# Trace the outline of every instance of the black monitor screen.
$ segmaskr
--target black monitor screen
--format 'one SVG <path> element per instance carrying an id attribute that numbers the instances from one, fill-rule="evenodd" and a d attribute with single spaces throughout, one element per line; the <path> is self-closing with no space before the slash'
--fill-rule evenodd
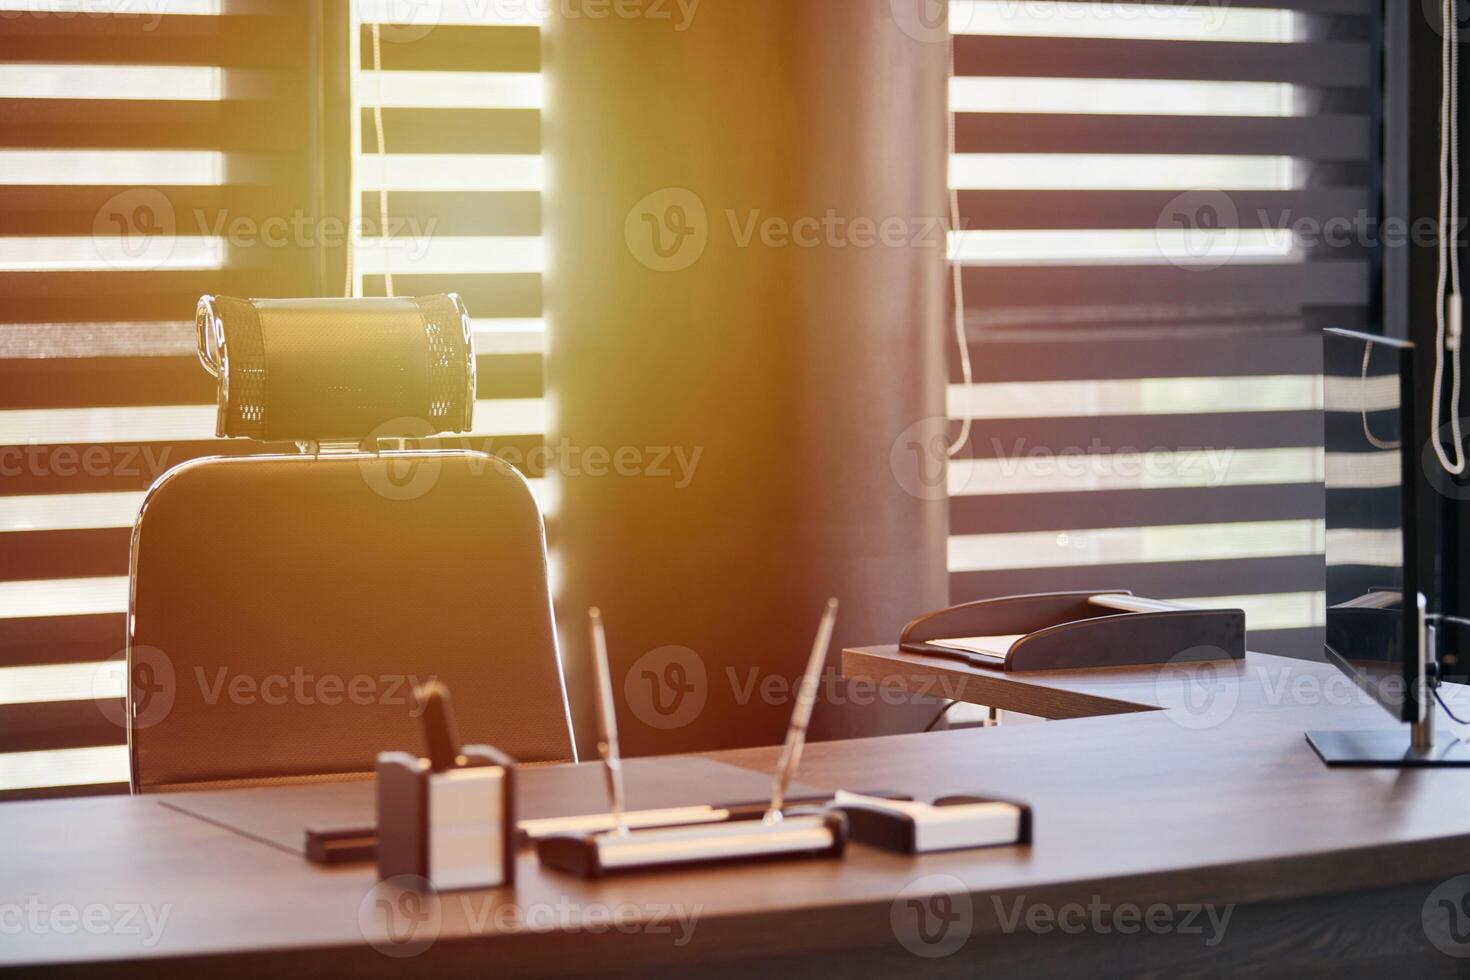
<path id="1" fill-rule="evenodd" d="M 1367 692 L 1398 719 L 1415 722 L 1418 711 L 1412 685 L 1420 673 L 1417 605 L 1419 589 L 1415 581 L 1412 526 L 1414 476 L 1410 467 L 1418 452 L 1413 439 L 1412 346 L 1384 338 L 1341 331 L 1327 331 L 1324 341 L 1327 605 L 1326 650 L 1328 658 L 1356 678 Z"/>

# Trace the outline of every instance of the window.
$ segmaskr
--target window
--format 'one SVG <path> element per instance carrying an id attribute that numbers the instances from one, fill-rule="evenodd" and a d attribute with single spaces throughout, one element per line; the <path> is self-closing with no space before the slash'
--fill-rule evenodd
<path id="1" fill-rule="evenodd" d="M 3 0 L 0 4 L 0 296 L 0 575 L 0 796 L 120 788 L 128 776 L 121 709 L 122 672 L 98 666 L 123 650 L 130 530 L 145 490 L 163 471 L 197 455 L 246 451 L 214 440 L 213 385 L 195 360 L 192 315 L 200 294 L 310 295 L 321 287 L 310 216 L 319 214 L 309 100 L 313 5 L 290 2 L 235 4 L 189 0 L 159 4 Z"/>
<path id="2" fill-rule="evenodd" d="M 1317 656 L 1323 614 L 1320 326 L 1362 324 L 1371 316 L 1373 251 L 1359 230 L 1372 226 L 1376 54 L 1369 0 L 1248 2 L 1228 4 L 956 0 L 951 9 L 957 75 L 950 93 L 958 127 L 951 182 L 960 192 L 962 224 L 952 251 L 964 270 L 967 333 L 976 374 L 968 387 L 951 371 L 950 412 L 975 418 L 971 440 L 950 471 L 952 601 L 1037 591 L 1124 587 L 1151 596 L 1246 608 L 1256 651 Z M 1352 223 L 1334 237 L 1332 221 Z"/>
<path id="3" fill-rule="evenodd" d="M 527 14 L 503 15 L 500 8 L 535 9 L 535 5 L 447 4 L 431 25 L 380 23 L 374 44 L 373 18 L 404 14 L 404 4 L 385 0 L 353 4 L 352 92 L 355 154 L 354 225 L 364 229 L 352 277 L 358 295 L 402 295 L 459 292 L 472 316 L 480 392 L 473 434 L 439 442 L 496 454 L 522 469 L 541 492 L 544 423 L 542 359 L 545 348 L 541 301 L 542 244 L 541 233 L 540 39 L 538 22 Z M 380 231 L 385 220 L 390 233 L 386 248 Z"/>
<path id="4" fill-rule="evenodd" d="M 260 450 L 213 439 L 213 385 L 194 360 L 191 314 L 198 295 L 461 294 L 473 316 L 480 388 L 474 435 L 442 442 L 498 453 L 540 483 L 543 465 L 540 46 L 535 4 L 443 3 L 433 26 L 393 20 L 420 8 L 387 0 L 355 0 L 344 24 L 297 0 L 182 0 L 160 4 L 0 0 L 0 420 L 0 797 L 120 789 L 127 775 L 122 728 L 96 707 L 119 703 L 122 671 L 102 664 L 122 650 L 130 529 L 146 488 L 167 469 L 198 455 Z M 1076 0 L 955 0 L 957 151 L 951 167 L 963 219 L 951 250 L 963 267 L 972 384 L 951 370 L 950 414 L 974 418 L 972 437 L 951 470 L 951 598 L 1107 586 L 1248 609 L 1254 649 L 1311 655 L 1320 649 L 1322 581 L 1320 326 L 1362 326 L 1374 317 L 1376 167 L 1375 6 L 1368 0 L 1237 0 L 1229 4 Z M 331 102 L 329 47 L 345 36 L 344 107 Z M 356 164 L 348 194 L 327 177 L 352 153 Z"/>

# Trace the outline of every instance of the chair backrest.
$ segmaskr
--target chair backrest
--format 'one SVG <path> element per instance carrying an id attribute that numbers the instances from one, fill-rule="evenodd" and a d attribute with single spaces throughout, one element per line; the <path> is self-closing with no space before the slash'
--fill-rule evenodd
<path id="1" fill-rule="evenodd" d="M 573 739 L 553 620 L 542 518 L 528 483 L 515 469 L 484 454 L 458 451 L 322 452 L 193 460 L 165 474 L 147 496 L 134 531 L 128 644 L 129 743 L 135 792 L 367 774 L 380 750 L 423 748 L 412 688 L 434 677 L 450 686 L 463 742 L 492 744 L 524 762 L 574 759 Z M 295 414 L 293 437 L 311 439 L 310 418 L 331 418 L 335 430 L 349 414 L 331 405 Z M 228 343 L 207 352 L 227 387 Z M 360 405 L 374 400 L 359 384 L 351 397 Z M 221 391 L 221 420 L 236 411 Z M 371 411 L 345 428 L 369 424 Z M 268 385 L 260 404 L 273 404 Z"/>

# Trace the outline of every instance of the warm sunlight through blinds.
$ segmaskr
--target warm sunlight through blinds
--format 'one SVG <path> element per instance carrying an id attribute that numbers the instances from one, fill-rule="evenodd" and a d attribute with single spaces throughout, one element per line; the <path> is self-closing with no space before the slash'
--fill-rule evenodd
<path id="1" fill-rule="evenodd" d="M 952 600 L 1065 589 L 1128 588 L 1145 595 L 1233 604 L 1246 595 L 1253 650 L 1315 656 L 1320 649 L 1322 570 L 1320 326 L 1362 324 L 1369 308 L 1375 198 L 1371 192 L 1376 68 L 1369 0 L 1253 0 L 1228 4 L 954 1 L 950 21 L 956 36 L 957 153 L 951 165 L 964 223 L 952 250 L 963 267 L 975 383 L 967 389 L 951 370 L 950 414 L 975 417 L 974 435 L 950 471 Z"/>
<path id="2" fill-rule="evenodd" d="M 123 651 L 130 528 L 146 488 L 166 470 L 195 456 L 260 449 L 220 443 L 213 436 L 213 386 L 194 358 L 192 315 L 200 294 L 309 295 L 316 291 L 312 237 L 320 228 L 311 191 L 309 20 L 305 5 L 287 0 L 168 0 L 144 5 L 96 0 L 84 6 L 9 0 L 0 5 L 0 224 L 0 470 L 0 797 L 122 789 L 128 774 L 119 694 L 95 666 Z"/>
<path id="3" fill-rule="evenodd" d="M 355 263 L 356 288 L 365 295 L 383 296 L 391 274 L 395 295 L 423 295 L 444 291 L 459 292 L 473 318 L 480 399 L 475 435 L 440 442 L 497 454 L 536 479 L 542 475 L 544 327 L 541 317 L 541 275 L 545 262 L 541 236 L 540 36 L 537 23 L 501 10 L 536 5 L 456 3 L 415 11 L 411 5 L 366 0 L 353 4 L 352 92 L 357 216 L 364 230 Z M 512 404 L 523 407 L 517 419 L 482 425 Z M 423 15 L 410 24 L 388 20 L 406 13 Z M 387 242 L 382 234 L 383 192 L 386 196 Z M 375 55 L 372 25 L 380 17 L 379 41 Z M 377 110 L 381 115 L 383 145 L 379 147 Z"/>

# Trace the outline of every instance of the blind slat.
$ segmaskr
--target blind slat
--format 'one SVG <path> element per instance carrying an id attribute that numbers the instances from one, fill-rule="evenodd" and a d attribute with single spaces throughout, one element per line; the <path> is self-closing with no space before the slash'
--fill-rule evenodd
<path id="1" fill-rule="evenodd" d="M 951 600 L 956 603 L 975 598 L 1062 591 L 1122 588 L 1153 598 L 1166 599 L 1188 598 L 1204 594 L 1233 594 L 1296 593 L 1325 583 L 1320 554 L 1231 560 L 1102 565 L 1084 565 L 1030 569 L 1021 568 L 979 572 L 957 572 L 951 575 Z"/>
<path id="2" fill-rule="evenodd" d="M 1068 113 L 965 113 L 956 114 L 957 151 L 963 153 L 1111 153 L 1253 155 L 1281 154 L 1308 160 L 1367 160 L 1375 153 L 1373 124 L 1368 116 L 1327 114 L 1286 117 L 1259 116 L 1121 115 Z"/>
<path id="3" fill-rule="evenodd" d="M 1049 530 L 1074 524 L 1078 514 L 1087 514 L 1087 523 L 1096 528 L 1136 527 L 1156 523 L 1166 525 L 1203 524 L 1215 521 L 1320 520 L 1325 510 L 1320 483 L 1247 487 L 1217 487 L 988 496 L 954 497 L 950 502 L 951 534 L 975 534 Z"/>
<path id="4" fill-rule="evenodd" d="M 1257 312 L 1293 313 L 1305 305 L 1364 306 L 1370 299 L 1370 265 L 1362 261 L 1327 261 L 1254 265 L 1227 265 L 1204 273 L 1171 265 L 1109 266 L 1017 266 L 965 267 L 964 274 L 967 302 L 982 300 L 988 306 L 1057 307 L 1068 303 L 1107 306 L 1186 306 L 1247 309 Z"/>
<path id="5" fill-rule="evenodd" d="M 960 192 L 962 228 L 1009 229 L 1084 228 L 1109 229 L 1173 229 L 1176 216 L 1190 217 L 1207 207 L 1219 218 L 1218 228 L 1260 229 L 1289 233 L 1295 228 L 1320 229 L 1329 221 L 1341 218 L 1354 222 L 1348 232 L 1360 227 L 1373 232 L 1370 222 L 1370 196 L 1366 188 L 1327 188 L 1281 191 L 1061 191 L 965 190 Z"/>
<path id="6" fill-rule="evenodd" d="M 1367 87 L 1375 78 L 1371 47 L 1367 43 L 1337 42 L 1257 43 L 1221 41 L 1184 41 L 1140 39 L 961 36 L 955 41 L 955 69 L 957 75 L 974 76 L 1177 79 L 1235 82 L 1280 82 L 1319 87 Z"/>

